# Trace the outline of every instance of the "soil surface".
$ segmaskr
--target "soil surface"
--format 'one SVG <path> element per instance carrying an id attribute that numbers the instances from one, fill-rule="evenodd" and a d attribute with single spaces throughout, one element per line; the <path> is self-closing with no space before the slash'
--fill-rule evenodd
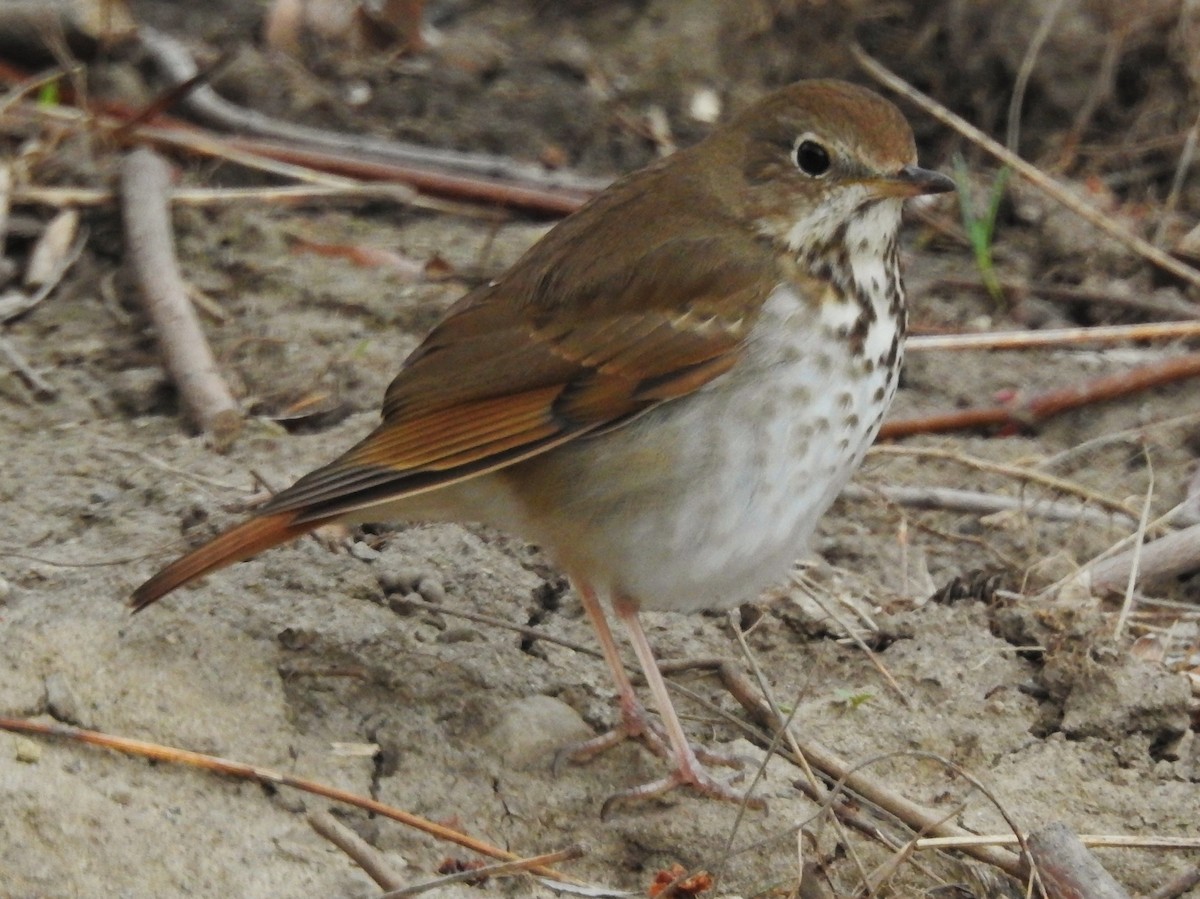
<path id="1" fill-rule="evenodd" d="M 716 895 L 792 894 L 805 862 L 828 895 L 852 895 L 869 875 L 883 895 L 918 896 L 947 883 L 982 897 L 979 866 L 925 851 L 883 874 L 893 851 L 835 825 L 792 784 L 804 775 L 791 761 L 772 757 L 753 789 L 770 807 L 756 812 L 681 792 L 599 817 L 607 796 L 662 775 L 663 761 L 629 742 L 586 764 L 550 769 L 555 750 L 614 723 L 609 677 L 600 659 L 560 643 L 461 616 L 476 613 L 595 649 L 576 597 L 535 546 L 475 525 L 390 524 L 288 545 L 216 574 L 133 618 L 123 603 L 130 590 L 181 549 L 233 522 L 262 494 L 327 461 L 374 426 L 383 389 L 419 338 L 472 283 L 500 272 L 554 223 L 518 216 L 442 214 L 389 202 L 283 205 L 243 202 L 177 209 L 174 226 L 185 277 L 220 310 L 204 327 L 248 417 L 243 434 L 223 453 L 188 430 L 123 262 L 120 220 L 112 205 L 86 208 L 87 248 L 57 292 L 0 332 L 55 388 L 42 398 L 0 365 L 0 715 L 39 717 L 221 756 L 341 787 L 454 826 L 524 856 L 582 843 L 587 855 L 560 867 L 595 885 L 641 891 L 672 863 L 717 874 Z M 796 576 L 739 613 L 755 660 L 799 740 L 824 745 L 898 792 L 983 835 L 1064 822 L 1079 833 L 1200 837 L 1200 718 L 1183 669 L 1200 667 L 1196 577 L 1145 587 L 1122 636 L 1114 637 L 1119 601 L 1074 594 L 1035 594 L 1134 531 L 1147 496 L 1152 517 L 1186 499 L 1200 449 L 1200 394 L 1193 380 L 1066 414 L 1015 433 L 914 437 L 872 453 L 854 483 L 869 490 L 837 502 Z M 795 2 L 429 2 L 425 49 L 407 54 L 349 52 L 331 38 L 306 42 L 302 60 L 286 61 L 260 43 L 261 4 L 137 2 L 135 17 L 183 39 L 201 61 L 238 49 L 214 85 L 228 98 L 289 120 L 564 166 L 608 178 L 706 134 L 713 100 L 721 120 L 769 87 L 814 75 L 867 78 L 853 68 L 845 42 L 854 37 L 922 88 L 1002 138 L 1008 99 L 1044 4 L 830 4 Z M 71 743 L 0 733 L 0 896 L 376 896 L 378 887 L 305 821 L 329 801 Z M 1165 219 L 1168 244 L 1184 233 L 1200 208 L 1200 181 L 1187 178 L 1170 216 L 1163 208 L 1200 85 L 1190 82 L 1187 18 L 1176 3 L 1141 4 L 1133 21 L 1120 3 L 1068 5 L 1054 24 L 1025 93 L 1021 150 L 1141 234 Z M 954 198 L 940 198 L 909 221 L 903 251 L 915 329 L 1018 329 L 1146 320 L 1130 307 L 1015 290 L 1001 303 L 983 293 Z M 1002 280 L 1183 304 L 1187 291 L 1015 179 L 1000 208 L 994 251 Z M 938 412 L 1114 375 L 1185 351 L 1181 346 L 1147 345 L 1010 352 L 910 352 L 892 418 Z M 1062 477 L 1131 511 L 1055 522 L 1021 510 L 984 515 L 901 507 L 883 500 L 875 487 L 952 487 L 1017 498 L 1085 503 L 1012 474 L 1017 469 Z M 745 784 L 766 752 L 736 725 L 747 713 L 706 667 L 673 676 L 705 701 L 676 697 L 694 739 L 749 759 Z M 724 659 L 747 671 L 727 615 L 646 614 L 646 627 L 661 660 Z M 378 849 L 406 883 L 430 879 L 444 858 L 472 856 L 386 819 L 335 805 L 337 815 Z M 1200 862 L 1200 850 L 1098 849 L 1098 858 L 1133 894 L 1145 894 Z M 909 106 L 924 164 L 950 172 L 955 152 L 967 157 L 967 191 L 981 209 L 995 173 L 987 159 Z M 115 168 L 112 147 L 69 133 L 32 179 L 102 185 Z M 93 62 L 94 89 L 135 101 L 159 90 L 140 61 L 116 55 Z M 378 248 L 450 273 L 437 280 L 312 252 L 312 244 Z M 208 186 L 262 183 L 237 165 L 173 156 L 183 183 Z M 517 878 L 443 888 L 441 894 L 546 894 L 535 881 Z M 15 124 L 0 134 L 5 152 L 30 154 Z M 8 256 L 23 265 L 29 239 L 9 236 Z M 15 212 L 44 223 L 51 211 L 30 205 Z"/>

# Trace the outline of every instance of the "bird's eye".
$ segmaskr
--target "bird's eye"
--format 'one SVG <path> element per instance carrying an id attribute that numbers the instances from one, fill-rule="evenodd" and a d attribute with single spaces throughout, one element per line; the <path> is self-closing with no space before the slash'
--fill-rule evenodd
<path id="1" fill-rule="evenodd" d="M 831 167 L 831 160 L 828 151 L 819 143 L 810 139 L 805 139 L 798 144 L 795 150 L 795 162 L 799 169 L 808 176 L 816 178 L 825 175 Z"/>

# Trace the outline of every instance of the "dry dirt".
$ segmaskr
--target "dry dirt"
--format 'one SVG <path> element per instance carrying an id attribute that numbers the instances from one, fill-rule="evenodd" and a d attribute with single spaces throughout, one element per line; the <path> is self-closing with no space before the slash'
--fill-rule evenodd
<path id="1" fill-rule="evenodd" d="M 789 893 L 797 883 L 797 827 L 816 835 L 805 856 L 828 863 L 829 894 L 851 895 L 861 879 L 829 824 L 792 785 L 800 770 L 775 758 L 756 787 L 770 811 L 755 813 L 681 793 L 600 819 L 601 803 L 615 790 L 659 776 L 663 764 L 636 744 L 552 774 L 553 750 L 614 720 L 608 677 L 598 658 L 455 614 L 477 612 L 593 647 L 575 597 L 534 548 L 477 526 L 392 525 L 354 534 L 351 550 L 306 539 L 225 571 L 133 618 L 122 600 L 180 546 L 232 522 L 262 481 L 281 486 L 340 451 L 373 426 L 382 389 L 421 334 L 467 286 L 461 274 L 499 272 L 551 224 L 513 217 L 500 223 L 375 203 L 350 209 L 327 203 L 285 208 L 233 204 L 175 215 L 180 256 L 189 280 L 219 303 L 226 321 L 206 323 L 217 354 L 250 415 L 244 435 L 223 455 L 187 431 L 126 277 L 117 277 L 115 306 L 100 288 L 121 263 L 120 225 L 113 208 L 88 210 L 89 248 L 61 289 L 2 333 L 53 383 L 57 398 L 38 401 L 15 374 L 0 375 L 0 715 L 39 716 L 253 763 L 363 793 L 529 855 L 583 842 L 588 854 L 568 871 L 595 884 L 639 890 L 670 863 L 719 872 L 719 894 Z M 865 611 L 880 670 L 800 588 L 783 586 L 761 600 L 749 644 L 798 735 L 870 767 L 879 780 L 982 834 L 1007 831 L 997 808 L 942 765 L 906 752 L 935 753 L 971 772 L 1025 831 L 1061 820 L 1081 833 L 1198 837 L 1200 758 L 1195 700 L 1172 662 L 1197 651 L 1194 578 L 1151 590 L 1192 610 L 1140 605 L 1133 635 L 1172 630 L 1166 662 L 1134 658 L 1128 637 L 1112 640 L 1115 605 L 1091 600 L 930 599 L 940 586 L 982 570 L 1029 594 L 1133 531 L 1126 518 L 1099 524 L 896 509 L 878 500 L 841 500 L 822 527 L 806 574 L 843 622 Z M 137 16 L 185 38 L 204 57 L 233 42 L 247 45 L 218 85 L 230 96 L 282 116 L 536 160 L 552 147 L 588 174 L 608 175 L 649 161 L 655 147 L 630 124 L 657 104 L 682 144 L 707 130 L 686 113 L 695 89 L 714 88 L 730 110 L 765 88 L 809 74 L 854 74 L 840 41 L 854 30 L 892 65 L 986 126 L 999 122 L 1040 5 L 1005 4 L 1003 45 L 957 4 L 838 7 L 794 2 L 429 3 L 442 44 L 414 59 L 349 61 L 332 51 L 314 55 L 308 73 L 253 48 L 259 5 L 142 3 Z M 68 743 L 0 734 L 0 896 L 374 896 L 378 890 L 347 858 L 313 833 L 302 814 L 330 802 Z M 1164 512 L 1185 497 L 1200 445 L 1200 393 L 1188 382 L 1069 414 L 1022 435 L 919 438 L 899 443 L 1050 471 L 1118 500 Z M 1173 4 L 1160 4 L 1126 32 L 1113 85 L 1084 132 L 1070 178 L 1096 177 L 1091 195 L 1140 228 L 1166 192 L 1178 147 L 1122 162 L 1113 148 L 1190 125 Z M 1001 391 L 1058 387 L 1181 352 L 1176 346 L 910 356 L 894 416 L 988 402 Z M 1003 207 L 996 252 L 1001 277 L 1179 298 L 1182 293 L 1026 188 Z M 934 283 L 940 277 L 978 280 L 968 248 L 914 220 L 904 250 L 917 326 L 1007 328 L 1135 319 L 1098 304 L 1054 305 L 1031 296 L 1008 309 Z M 1068 5 L 1027 98 L 1027 154 L 1046 162 L 1062 151 L 1064 124 L 1096 81 L 1111 9 Z M 943 460 L 874 454 L 857 480 L 862 485 L 948 486 L 1043 498 L 1014 477 Z M 411 883 L 427 879 L 445 856 L 470 856 L 387 820 L 337 809 Z M 726 617 L 646 615 L 649 634 L 663 659 L 740 658 Z M 461 277 L 433 284 L 292 249 L 296 238 L 442 257 Z M 1109 848 L 1098 857 L 1131 892 L 1144 894 L 1200 861 L 1199 852 Z M 909 896 L 972 877 L 954 858 L 925 854 L 902 867 L 883 894 Z M 694 737 L 755 759 L 764 753 L 712 710 L 679 698 Z M 982 190 L 992 170 L 937 126 L 910 110 L 926 164 L 949 170 L 952 151 L 966 151 Z M 716 680 L 702 672 L 677 678 L 725 713 L 745 715 Z M 235 167 L 180 160 L 189 184 L 244 183 Z M 519 878 L 441 893 L 545 894 L 541 886 Z M 281 411 L 318 391 L 327 413 L 280 425 Z M 121 60 L 96 67 L 101 82 L 130 90 L 134 69 Z M 867 872 L 889 856 L 879 845 L 852 836 L 852 849 Z M 340 99 L 350 82 L 369 86 L 371 101 L 352 111 Z M 1194 222 L 1200 190 L 1193 176 L 1177 208 Z M 103 175 L 103 147 L 75 147 Z M 414 591 L 443 612 L 400 602 Z M 954 224 L 953 200 L 934 211 Z"/>

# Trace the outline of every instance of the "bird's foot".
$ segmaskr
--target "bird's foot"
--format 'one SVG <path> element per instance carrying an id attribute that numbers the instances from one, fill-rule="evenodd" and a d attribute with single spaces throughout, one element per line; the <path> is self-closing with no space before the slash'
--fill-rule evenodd
<path id="1" fill-rule="evenodd" d="M 639 701 L 628 703 L 621 701 L 621 723 L 609 730 L 592 738 L 563 747 L 556 753 L 552 766 L 554 773 L 558 774 L 564 764 L 568 762 L 579 764 L 589 761 L 605 751 L 629 739 L 637 739 L 656 755 L 663 758 L 670 758 L 672 753 L 667 733 L 661 724 L 649 714 Z M 748 758 L 717 752 L 701 745 L 691 745 L 690 749 L 696 759 L 704 764 L 734 768 L 741 768 L 747 763 Z"/>
<path id="2" fill-rule="evenodd" d="M 742 803 L 751 808 L 765 810 L 768 805 L 764 799 L 752 796 L 746 791 L 738 789 L 725 782 L 715 778 L 705 770 L 696 758 L 692 756 L 690 760 L 680 762 L 670 774 L 658 780 L 620 791 L 610 796 L 602 806 L 600 816 L 603 821 L 616 809 L 622 806 L 659 797 L 679 787 L 687 787 L 705 796 L 727 801 Z"/>

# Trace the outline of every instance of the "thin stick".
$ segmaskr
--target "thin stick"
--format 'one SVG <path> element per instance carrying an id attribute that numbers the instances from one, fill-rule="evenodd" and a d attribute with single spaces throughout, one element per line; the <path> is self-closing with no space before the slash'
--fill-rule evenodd
<path id="1" fill-rule="evenodd" d="M 1113 525 L 1118 518 L 1131 523 L 1136 519 L 1128 513 L 1112 513 L 1064 502 L 1049 500 L 1037 500 L 949 488 L 925 486 L 894 486 L 851 483 L 844 488 L 840 497 L 854 501 L 868 501 L 881 498 L 889 503 L 912 508 L 953 511 L 982 515 L 989 515 L 1006 512 L 1018 512 L 1031 517 L 1054 521 L 1082 521 L 1099 525 Z"/>
<path id="2" fill-rule="evenodd" d="M 356 863 L 378 886 L 385 890 L 395 890 L 402 886 L 403 880 L 396 874 L 381 853 L 352 830 L 339 822 L 326 810 L 309 813 L 308 821 L 313 830 L 340 849 Z"/>
<path id="3" fill-rule="evenodd" d="M 1079 835 L 1080 842 L 1091 848 L 1130 848 L 1195 850 L 1200 849 L 1200 837 L 1173 837 L 1097 834 Z M 921 838 L 915 842 L 918 850 L 936 849 L 958 849 L 974 846 L 1001 846 L 1016 845 L 1020 842 L 1015 834 L 992 834 L 949 837 Z"/>
<path id="4" fill-rule="evenodd" d="M 1194 160 L 1200 133 L 1200 116 L 1197 116 L 1187 134 L 1174 175 L 1169 192 L 1161 208 L 1158 212 L 1159 220 L 1154 236 L 1154 243 L 1161 246 L 1166 229 L 1174 214 L 1188 172 Z"/>
<path id="5" fill-rule="evenodd" d="M 488 878 L 523 873 L 549 865 L 580 858 L 585 854 L 583 847 L 577 844 L 561 850 L 533 857 L 489 865 L 474 869 L 461 871 L 420 884 L 394 889 L 382 895 L 377 899 L 402 899 L 455 883 L 478 882 Z"/>
<path id="6" fill-rule="evenodd" d="M 1089 502 L 1093 502 L 1119 514 L 1135 517 L 1133 513 L 1122 503 L 1066 479 L 1035 470 L 971 456 L 952 450 L 933 447 L 909 447 L 878 445 L 870 449 L 870 456 L 906 456 L 950 461 L 976 469 L 1036 484 L 1055 491 L 1075 496 Z"/>
<path id="7" fill-rule="evenodd" d="M 903 419 L 893 419 L 885 422 L 880 432 L 880 439 L 892 439 L 917 434 L 992 427 L 1006 427 L 1024 429 L 1059 414 L 1085 406 L 1115 399 L 1171 382 L 1200 376 L 1200 352 L 1147 364 L 1124 372 L 1102 376 L 1071 387 L 1055 389 L 1023 399 L 1020 394 L 1010 403 L 992 406 L 978 407 Z"/>
<path id="8" fill-rule="evenodd" d="M 32 366 L 8 339 L 0 334 L 0 355 L 19 377 L 23 379 L 34 393 L 35 398 L 44 401 L 54 399 L 58 394 L 58 390 L 35 370 Z"/>
<path id="9" fill-rule="evenodd" d="M 131 152 L 122 159 L 121 191 L 128 252 L 133 260 L 147 311 L 155 326 L 168 370 L 194 423 L 223 446 L 233 439 L 242 425 L 236 402 L 221 376 L 186 290 L 175 256 L 169 209 L 165 198 L 170 176 L 166 163 L 151 150 L 143 148 Z"/>
<path id="10" fill-rule="evenodd" d="M 1027 86 L 1035 65 L 1037 57 L 1049 36 L 1056 20 L 1066 0 L 1054 0 L 1045 10 L 1037 28 L 1028 46 L 1016 77 L 1008 110 L 1006 145 L 1008 150 L 1015 154 L 1019 153 L 1020 117 Z"/>
<path id="11" fill-rule="evenodd" d="M 375 800 L 340 789 L 266 768 L 149 742 L 116 736 L 63 724 L 0 716 L 0 730 L 56 737 L 115 750 L 127 754 L 170 763 L 186 765 L 232 777 L 290 787 L 350 805 L 391 819 L 431 835 L 489 857 L 513 861 L 521 860 L 518 855 L 437 823 Z M 579 884 L 575 879 L 549 868 L 539 867 L 530 870 L 537 875 L 568 883 Z"/>
<path id="12" fill-rule="evenodd" d="M 1053 823 L 1028 836 L 1028 853 L 1040 876 L 1049 899 L 1130 899 L 1129 895 L 1082 844 L 1072 830 L 1065 824 Z"/>
<path id="13" fill-rule="evenodd" d="M 858 43 L 851 43 L 850 51 L 860 66 L 880 83 L 903 95 L 940 122 L 966 137 L 1052 198 L 1100 230 L 1124 244 L 1148 261 L 1195 286 L 1200 286 L 1200 271 L 1183 263 L 1120 225 L 1115 217 L 1095 208 L 1033 165 L 1011 152 L 980 130 L 912 86 L 872 57 Z"/>
<path id="14" fill-rule="evenodd" d="M 1200 336 L 1200 321 L 1169 322 L 1040 330 L 927 335 L 913 335 L 905 341 L 906 350 L 916 351 L 941 350 L 1011 350 L 1069 346 L 1084 344 L 1107 344 L 1140 340 L 1164 340 L 1190 338 Z"/>
<path id="15" fill-rule="evenodd" d="M 1143 455 L 1147 464 L 1148 482 L 1142 511 L 1133 543 L 1129 574 L 1123 601 L 1114 629 L 1114 638 L 1119 639 L 1123 633 L 1134 599 L 1134 592 L 1139 576 L 1141 555 L 1144 543 L 1146 530 L 1150 515 L 1152 498 L 1154 493 L 1154 470 L 1149 454 L 1143 446 Z"/>
<path id="16" fill-rule="evenodd" d="M 59 258 L 44 282 L 32 294 L 16 297 L 10 302 L 0 302 L 0 323 L 5 324 L 27 313 L 41 303 L 56 289 L 67 272 L 81 256 L 87 240 L 88 234 L 86 228 L 81 228 L 71 246 L 63 256 Z"/>
<path id="17" fill-rule="evenodd" d="M 298 204 L 315 200 L 336 199 L 365 200 L 390 199 L 408 203 L 414 196 L 412 191 L 400 185 L 347 181 L 343 184 L 306 184 L 275 187 L 228 188 L 177 187 L 167 191 L 170 203 L 202 207 L 244 202 L 259 203 Z M 100 188 L 43 186 L 27 186 L 13 190 L 13 201 L 24 205 L 67 206 L 104 206 L 118 201 L 115 190 Z"/>
<path id="18" fill-rule="evenodd" d="M 200 85 L 183 98 L 183 104 L 195 115 L 210 123 L 229 130 L 256 134 L 288 143 L 322 147 L 338 152 L 351 151 L 406 165 L 426 166 L 480 176 L 500 177 L 543 190 L 554 189 L 587 195 L 602 187 L 604 183 L 563 172 L 548 172 L 539 166 L 518 163 L 504 157 L 439 150 L 361 135 L 347 135 L 304 126 L 273 118 L 229 102 L 207 85 Z M 196 76 L 197 67 L 186 48 L 172 37 L 144 25 L 138 30 L 142 44 L 168 78 L 178 83 Z"/>
<path id="19" fill-rule="evenodd" d="M 1169 579 L 1200 568 L 1200 525 L 1194 525 L 1143 545 L 1140 541 L 1128 550 L 1087 567 L 1071 579 L 1079 582 L 1095 593 L 1105 593 L 1120 589 L 1136 571 L 1138 584 L 1144 585 Z"/>

